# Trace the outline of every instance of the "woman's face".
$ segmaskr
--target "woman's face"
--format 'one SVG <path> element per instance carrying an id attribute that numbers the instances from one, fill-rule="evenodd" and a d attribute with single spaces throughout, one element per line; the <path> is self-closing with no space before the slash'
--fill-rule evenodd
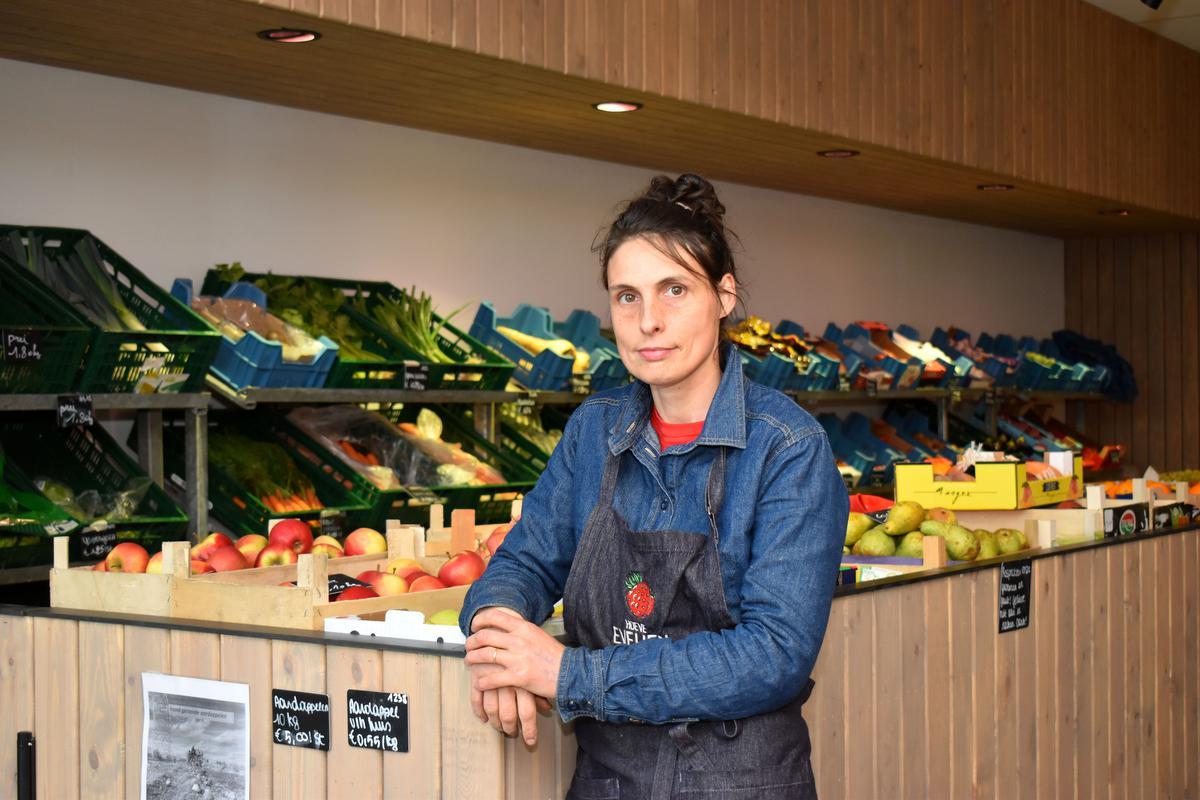
<path id="1" fill-rule="evenodd" d="M 608 267 L 609 299 L 613 330 L 621 359 L 633 376 L 653 386 L 669 387 L 682 383 L 713 358 L 718 342 L 721 318 L 730 312 L 735 301 L 733 275 L 723 275 L 720 299 L 698 265 L 693 263 L 694 272 L 681 266 L 644 239 L 636 238 L 623 243 L 612 255 Z"/>

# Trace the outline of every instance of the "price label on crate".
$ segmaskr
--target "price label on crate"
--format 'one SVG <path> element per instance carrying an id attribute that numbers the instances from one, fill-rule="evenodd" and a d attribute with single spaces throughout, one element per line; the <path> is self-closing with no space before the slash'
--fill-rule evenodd
<path id="1" fill-rule="evenodd" d="M 327 751 L 330 749 L 330 707 L 328 695 L 272 689 L 273 740 L 276 744 Z"/>
<path id="2" fill-rule="evenodd" d="M 369 585 L 363 582 L 344 574 L 336 573 L 328 576 L 328 595 L 331 601 L 346 589 L 357 586 L 362 588 Z"/>
<path id="3" fill-rule="evenodd" d="M 428 487 L 416 486 L 404 487 L 410 496 L 412 505 L 431 505 L 437 503 L 444 503 L 443 499 L 431 491 Z"/>
<path id="4" fill-rule="evenodd" d="M 429 365 L 409 362 L 406 362 L 404 368 L 404 386 L 406 390 L 413 391 L 424 391 L 428 388 L 429 382 Z"/>
<path id="5" fill-rule="evenodd" d="M 91 394 L 78 394 L 76 395 L 62 395 L 58 397 L 57 410 L 57 420 L 59 428 L 68 428 L 81 425 L 90 428 L 94 423 L 93 399 Z"/>
<path id="6" fill-rule="evenodd" d="M 77 535 L 80 548 L 80 558 L 86 560 L 102 558 L 117 544 L 117 533 L 115 528 L 109 528 L 104 530 L 84 532 Z"/>
<path id="7" fill-rule="evenodd" d="M 1032 559 L 1003 562 L 999 567 L 1000 572 L 999 591 L 999 634 L 1028 627 L 1030 618 L 1032 586 Z"/>
<path id="8" fill-rule="evenodd" d="M 332 509 L 325 509 L 320 512 L 319 522 L 320 526 L 320 535 L 326 535 L 340 539 L 346 529 L 346 516 L 344 512 Z"/>
<path id="9" fill-rule="evenodd" d="M 1148 503 L 1133 503 L 1103 509 L 1103 534 L 1105 538 L 1112 538 L 1144 532 L 1150 529 L 1151 521 Z"/>
<path id="10" fill-rule="evenodd" d="M 46 331 L 26 330 L 10 330 L 0 330 L 0 344 L 2 344 L 2 357 L 4 361 L 11 363 L 33 363 L 41 361 L 42 357 L 41 344 Z"/>
<path id="11" fill-rule="evenodd" d="M 532 397 L 520 397 L 515 402 L 517 413 L 522 416 L 533 416 L 536 403 L 535 399 Z"/>
<path id="12" fill-rule="evenodd" d="M 874 381 L 869 381 L 866 385 L 866 395 L 872 398 L 876 397 L 878 393 L 878 386 Z"/>
<path id="13" fill-rule="evenodd" d="M 408 752 L 408 694 L 356 690 L 347 690 L 347 728 L 349 746 L 390 752 Z"/>

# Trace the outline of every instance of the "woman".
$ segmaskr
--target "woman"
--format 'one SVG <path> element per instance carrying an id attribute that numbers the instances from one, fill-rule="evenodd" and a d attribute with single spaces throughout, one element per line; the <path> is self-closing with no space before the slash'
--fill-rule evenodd
<path id="1" fill-rule="evenodd" d="M 720 204 L 710 183 L 692 174 L 677 178 L 655 177 L 646 193 L 626 204 L 598 248 L 618 352 L 636 382 L 590 398 L 573 414 L 544 474 L 524 502 L 523 516 L 467 596 L 462 614 L 476 715 L 512 736 L 520 729 L 531 745 L 536 737 L 536 707 L 554 704 L 563 720 L 573 720 L 580 753 L 568 798 L 815 798 L 808 735 L 801 713 L 826 624 L 848 515 L 848 500 L 823 429 L 783 394 L 745 381 L 737 353 L 720 339 L 721 324 L 737 303 L 737 280 Z M 564 600 L 565 647 L 539 628 L 560 596 Z"/>

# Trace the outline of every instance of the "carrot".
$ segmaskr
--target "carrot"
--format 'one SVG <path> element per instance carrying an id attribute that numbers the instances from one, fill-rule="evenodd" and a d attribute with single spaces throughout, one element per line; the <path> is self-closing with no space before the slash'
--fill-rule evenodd
<path id="1" fill-rule="evenodd" d="M 244 500 L 239 496 L 235 496 L 231 499 L 235 505 L 244 510 L 246 509 L 246 504 Z"/>
<path id="2" fill-rule="evenodd" d="M 369 451 L 365 454 L 367 455 L 368 464 L 374 466 L 380 466 L 380 461 L 378 457 L 374 452 Z"/>

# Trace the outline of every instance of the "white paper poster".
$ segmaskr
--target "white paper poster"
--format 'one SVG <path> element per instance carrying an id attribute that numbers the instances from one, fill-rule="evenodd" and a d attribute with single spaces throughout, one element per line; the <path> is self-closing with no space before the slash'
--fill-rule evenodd
<path id="1" fill-rule="evenodd" d="M 141 799 L 148 800 L 249 800 L 249 685 L 151 673 L 142 673 L 143 705 L 142 778 Z"/>

